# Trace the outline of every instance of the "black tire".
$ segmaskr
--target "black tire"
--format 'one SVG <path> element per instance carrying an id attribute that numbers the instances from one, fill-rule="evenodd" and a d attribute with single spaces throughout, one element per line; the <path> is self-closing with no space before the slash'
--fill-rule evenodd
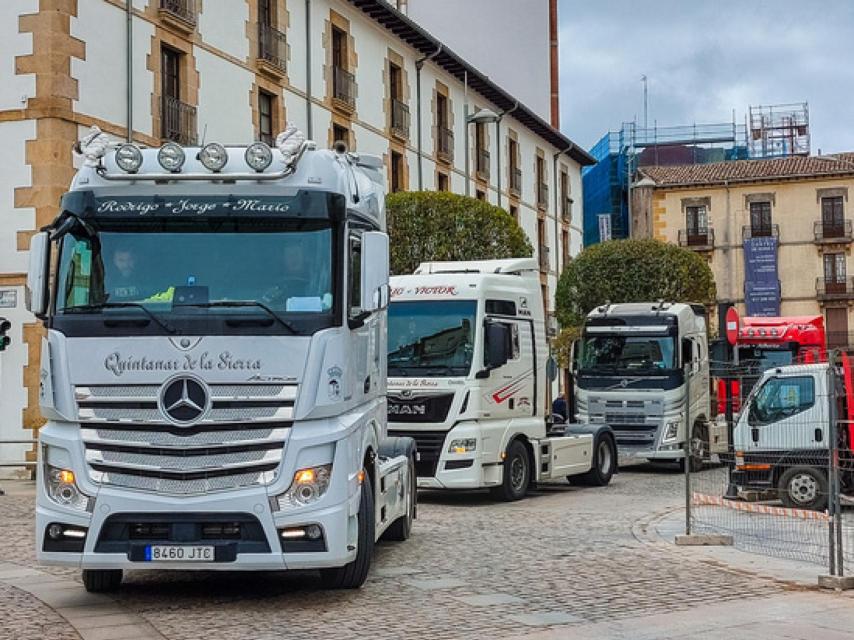
<path id="1" fill-rule="evenodd" d="M 118 589 L 121 584 L 123 576 L 123 571 L 120 569 L 116 570 L 82 570 L 82 581 L 87 592 L 96 593 L 112 592 Z"/>
<path id="2" fill-rule="evenodd" d="M 494 498 L 507 502 L 520 500 L 526 496 L 530 484 L 531 468 L 531 462 L 527 447 L 519 440 L 513 440 L 508 447 L 503 465 L 503 479 L 502 484 L 490 490 Z"/>
<path id="3" fill-rule="evenodd" d="M 363 585 L 368 575 L 373 553 L 375 538 L 375 509 L 372 485 L 367 476 L 362 484 L 358 517 L 357 555 L 353 561 L 342 567 L 330 568 L 321 570 L 321 581 L 324 588 L 329 589 L 356 589 Z"/>
<path id="4" fill-rule="evenodd" d="M 780 477 L 777 485 L 779 497 L 785 507 L 821 511 L 826 509 L 828 501 L 828 481 L 825 472 L 819 468 L 807 465 L 797 465 L 786 470 Z"/>
<path id="5" fill-rule="evenodd" d="M 568 476 L 567 478 L 572 484 L 576 484 L 590 486 L 605 486 L 609 484 L 614 474 L 616 468 L 617 460 L 616 448 L 612 439 L 608 435 L 604 435 L 594 443 L 591 469 L 586 473 L 575 476 Z"/>
<path id="6" fill-rule="evenodd" d="M 410 538 L 413 521 L 416 515 L 417 495 L 417 487 L 414 457 L 410 457 L 408 462 L 409 490 L 409 494 L 406 513 L 398 518 L 386 529 L 381 538 L 382 540 L 399 541 L 404 541 Z"/>
<path id="7" fill-rule="evenodd" d="M 701 422 L 695 422 L 692 428 L 691 437 L 692 444 L 691 449 L 691 455 L 689 459 L 691 473 L 696 473 L 703 470 L 708 453 L 709 444 L 708 446 L 707 427 Z M 681 471 L 685 472 L 685 460 L 684 458 L 679 461 L 679 466 Z"/>

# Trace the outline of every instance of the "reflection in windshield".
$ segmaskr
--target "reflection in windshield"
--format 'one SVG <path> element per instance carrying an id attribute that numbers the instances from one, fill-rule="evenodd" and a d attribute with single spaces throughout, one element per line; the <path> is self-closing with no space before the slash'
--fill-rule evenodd
<path id="1" fill-rule="evenodd" d="M 189 230 L 164 228 L 127 230 L 119 228 L 100 231 L 95 237 L 67 235 L 63 238 L 58 276 L 57 313 L 90 311 L 101 306 L 143 305 L 161 313 L 179 310 L 182 306 L 209 307 L 214 313 L 228 307 L 225 302 L 249 301 L 248 308 L 263 306 L 280 313 L 328 312 L 333 306 L 331 261 L 332 253 L 332 230 L 328 227 L 284 227 L 280 224 L 242 228 L 234 223 L 225 231 L 212 222 L 210 228 L 201 230 L 202 224 L 195 224 Z"/>
<path id="2" fill-rule="evenodd" d="M 758 375 L 768 369 L 793 364 L 794 360 L 794 354 L 791 349 L 767 348 L 743 346 L 739 348 L 739 364 L 752 375 Z"/>
<path id="3" fill-rule="evenodd" d="M 589 336 L 583 339 L 580 357 L 580 369 L 591 371 L 629 371 L 638 372 L 646 370 L 669 369 L 676 369 L 675 356 L 675 340 L 671 337 L 641 336 L 602 336 Z"/>
<path id="4" fill-rule="evenodd" d="M 468 374 L 472 362 L 476 301 L 422 301 L 418 302 L 394 302 L 389 306 L 388 329 L 388 367 L 390 375 L 408 375 L 412 373 L 427 376 L 460 376 Z"/>

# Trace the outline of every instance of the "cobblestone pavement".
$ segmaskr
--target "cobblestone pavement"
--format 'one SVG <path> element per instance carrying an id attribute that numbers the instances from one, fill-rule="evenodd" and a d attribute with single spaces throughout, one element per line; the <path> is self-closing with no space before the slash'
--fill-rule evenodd
<path id="1" fill-rule="evenodd" d="M 580 488 L 562 484 L 546 485 L 526 500 L 510 504 L 493 502 L 484 494 L 423 493 L 413 537 L 406 543 L 382 543 L 378 548 L 369 582 L 356 592 L 322 592 L 313 574 L 169 573 L 130 572 L 117 599 L 124 610 L 140 617 L 168 639 L 255 638 L 301 638 L 334 632 L 335 638 L 413 638 L 510 637 L 550 625 L 605 624 L 643 616 L 683 612 L 708 602 L 749 608 L 749 601 L 784 593 L 786 585 L 766 579 L 745 579 L 744 574 L 637 540 L 631 532 L 636 521 L 682 504 L 682 477 L 673 470 L 643 466 L 624 469 L 607 488 Z M 0 559 L 26 566 L 34 566 L 32 534 L 32 487 L 0 498 Z M 55 631 L 32 631 L 51 614 L 16 589 L 0 588 L 0 635 L 21 628 L 8 637 L 75 638 L 73 630 L 58 624 Z M 76 570 L 46 567 L 38 569 L 59 579 L 78 579 Z"/>

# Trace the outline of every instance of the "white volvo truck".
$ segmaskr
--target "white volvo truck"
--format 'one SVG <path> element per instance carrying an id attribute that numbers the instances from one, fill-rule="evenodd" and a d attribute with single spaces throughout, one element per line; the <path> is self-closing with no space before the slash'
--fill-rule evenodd
<path id="1" fill-rule="evenodd" d="M 616 451 L 611 430 L 604 425 L 553 425 L 547 400 L 547 362 L 549 357 L 537 261 L 531 258 L 466 262 L 433 262 L 420 264 L 414 275 L 392 276 L 389 315 L 389 430 L 393 435 L 414 437 L 419 449 L 416 465 L 419 489 L 469 489 L 492 488 L 497 498 L 514 501 L 523 497 L 532 483 L 564 477 L 592 484 L 607 485 L 616 469 Z"/>
<path id="2" fill-rule="evenodd" d="M 704 308 L 700 305 L 673 303 L 627 303 L 600 306 L 589 313 L 574 351 L 573 364 L 577 418 L 579 422 L 605 423 L 612 426 L 620 455 L 658 461 L 683 461 L 685 437 L 693 438 L 691 465 L 699 468 L 708 454 L 709 376 L 708 343 Z M 690 409 L 686 415 L 686 401 Z"/>
<path id="3" fill-rule="evenodd" d="M 47 421 L 40 433 L 36 523 L 37 556 L 40 563 L 80 567 L 87 590 L 98 591 L 118 588 L 125 569 L 268 570 L 319 569 L 325 586 L 354 588 L 366 579 L 376 538 L 406 539 L 415 513 L 414 442 L 386 436 L 386 311 L 388 299 L 388 249 L 380 159 L 317 149 L 297 133 L 273 150 L 260 142 L 241 148 L 209 144 L 200 149 L 168 143 L 158 150 L 124 144 L 114 151 L 97 131 L 80 147 L 87 158 L 63 198 L 56 221 L 33 238 L 28 284 L 30 308 L 44 323 L 39 404 Z"/>

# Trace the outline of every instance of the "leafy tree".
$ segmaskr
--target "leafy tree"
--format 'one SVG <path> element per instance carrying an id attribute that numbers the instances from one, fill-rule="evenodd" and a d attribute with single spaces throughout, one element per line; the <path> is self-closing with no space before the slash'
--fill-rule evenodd
<path id="1" fill-rule="evenodd" d="M 523 231 L 510 214 L 503 209 L 477 199 L 445 192 L 423 192 L 401 192 L 389 194 L 386 199 L 391 257 L 391 273 L 396 274 L 411 273 L 422 261 L 471 260 L 528 257 L 532 255 L 532 247 Z"/>
<path id="2" fill-rule="evenodd" d="M 559 321 L 565 326 L 579 326 L 588 312 L 597 306 L 606 303 L 640 302 L 661 300 L 710 304 L 715 300 L 716 290 L 713 274 L 706 260 L 693 251 L 655 240 L 613 240 L 588 247 L 561 273 L 556 292 L 556 308 Z"/>

